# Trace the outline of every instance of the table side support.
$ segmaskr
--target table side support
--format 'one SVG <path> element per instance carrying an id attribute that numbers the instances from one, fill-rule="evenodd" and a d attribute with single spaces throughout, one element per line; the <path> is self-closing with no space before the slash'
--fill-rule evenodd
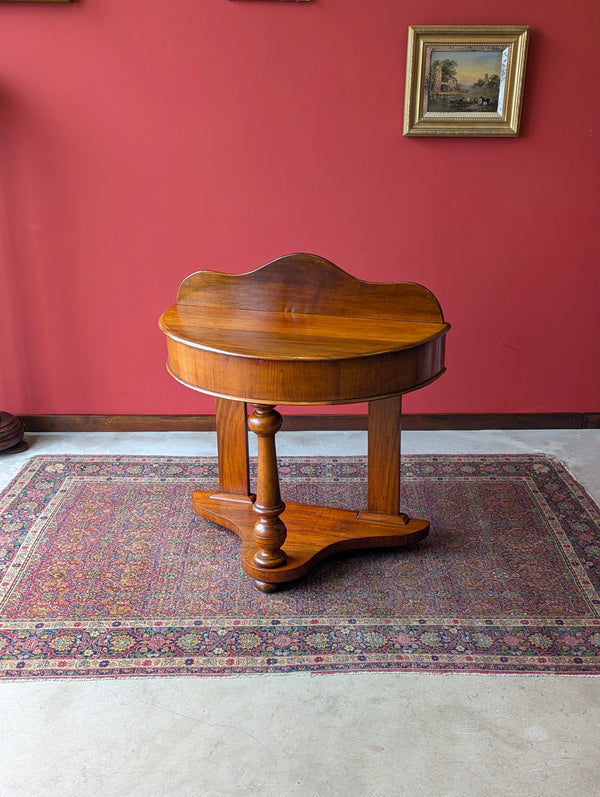
<path id="1" fill-rule="evenodd" d="M 281 499 L 275 443 L 275 435 L 282 425 L 282 416 L 272 405 L 253 404 L 254 412 L 248 417 L 248 428 L 257 435 L 258 451 L 256 500 L 253 508 L 259 517 L 254 526 L 253 533 L 255 543 L 258 549 L 254 555 L 254 562 L 257 566 L 270 569 L 279 567 L 285 564 L 287 560 L 286 554 L 281 548 L 287 536 L 287 529 L 280 516 L 285 509 L 285 504 Z"/>
<path id="2" fill-rule="evenodd" d="M 401 430 L 402 426 L 402 395 L 370 401 L 368 407 L 368 489 L 367 512 L 362 514 L 401 516 L 400 509 Z"/>
<path id="3" fill-rule="evenodd" d="M 252 503 L 255 497 L 251 492 L 250 486 L 247 417 L 247 410 L 245 402 L 221 398 L 216 398 L 216 425 L 218 454 L 219 486 L 218 491 L 212 495 L 216 499 L 247 503 Z"/>

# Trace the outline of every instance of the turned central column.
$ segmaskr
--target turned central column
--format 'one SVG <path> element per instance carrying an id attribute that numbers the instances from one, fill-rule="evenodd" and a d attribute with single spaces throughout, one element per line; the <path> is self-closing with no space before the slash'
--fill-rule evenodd
<path id="1" fill-rule="evenodd" d="M 260 516 L 253 527 L 253 535 L 257 550 L 254 556 L 254 561 L 257 566 L 267 568 L 275 568 L 286 564 L 286 554 L 281 548 L 286 538 L 287 532 L 286 527 L 280 516 L 286 506 L 281 499 L 276 454 L 275 435 L 282 425 L 282 418 L 279 412 L 271 405 L 254 404 L 254 412 L 248 417 L 248 428 L 257 435 L 258 457 L 256 499 L 252 508 Z"/>

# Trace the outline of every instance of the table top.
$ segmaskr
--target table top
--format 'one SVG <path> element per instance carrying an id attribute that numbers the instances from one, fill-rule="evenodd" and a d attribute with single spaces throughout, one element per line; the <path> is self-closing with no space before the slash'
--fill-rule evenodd
<path id="1" fill-rule="evenodd" d="M 356 279 L 328 261 L 313 255 L 290 255 L 250 273 L 233 275 L 210 271 L 198 272 L 185 279 L 179 290 L 177 303 L 164 312 L 159 322 L 168 342 L 170 373 L 192 388 L 216 395 L 254 402 L 297 404 L 351 403 L 413 390 L 439 376 L 443 370 L 444 340 L 448 327 L 436 298 L 425 287 L 411 283 L 372 283 Z"/>
<path id="2" fill-rule="evenodd" d="M 249 310 L 236 310 L 213 307 L 181 306 L 175 305 L 163 314 L 163 328 L 173 338 L 184 344 L 204 350 L 261 359 L 288 360 L 326 360 L 352 358 L 384 353 L 418 346 L 442 334 L 447 328 L 446 324 L 433 322 L 347 317 L 315 314 Z"/>

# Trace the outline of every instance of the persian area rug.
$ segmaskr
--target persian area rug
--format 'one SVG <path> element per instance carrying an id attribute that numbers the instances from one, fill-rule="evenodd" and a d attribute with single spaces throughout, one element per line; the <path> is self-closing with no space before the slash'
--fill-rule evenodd
<path id="1" fill-rule="evenodd" d="M 359 553 L 326 560 L 305 577 L 277 593 L 261 594 L 240 568 L 237 536 L 198 517 L 190 509 L 193 489 L 213 490 L 217 483 L 217 460 L 202 458 L 75 456 L 41 456 L 31 459 L 0 496 L 0 678 L 214 675 L 289 672 L 401 671 L 596 674 L 600 672 L 600 510 L 559 463 L 541 456 L 419 456 L 404 457 L 402 509 L 431 520 L 431 535 L 413 548 Z M 279 458 L 283 499 L 360 509 L 366 502 L 366 459 L 365 458 Z"/>

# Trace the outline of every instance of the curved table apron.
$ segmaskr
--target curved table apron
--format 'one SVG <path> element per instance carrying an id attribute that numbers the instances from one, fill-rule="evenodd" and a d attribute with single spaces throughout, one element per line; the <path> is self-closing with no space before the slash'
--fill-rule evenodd
<path id="1" fill-rule="evenodd" d="M 326 556 L 343 551 L 403 546 L 419 541 L 429 533 L 429 521 L 411 518 L 400 511 L 400 447 L 402 394 L 423 387 L 443 373 L 445 334 L 449 327 L 442 319 L 413 321 L 375 318 L 353 318 L 307 313 L 188 305 L 179 302 L 163 314 L 160 325 L 168 340 L 168 369 L 174 378 L 191 388 L 216 396 L 219 486 L 214 493 L 195 491 L 193 498 L 194 510 L 201 516 L 235 532 L 241 539 L 241 566 L 262 591 L 269 592 L 300 577 Z M 280 494 L 275 438 L 283 420 L 274 405 L 319 405 L 346 404 L 368 401 L 368 507 L 355 511 L 295 503 L 284 503 Z M 256 494 L 250 488 L 247 429 L 257 435 L 258 453 Z M 247 403 L 253 406 L 253 414 L 247 415 Z"/>

